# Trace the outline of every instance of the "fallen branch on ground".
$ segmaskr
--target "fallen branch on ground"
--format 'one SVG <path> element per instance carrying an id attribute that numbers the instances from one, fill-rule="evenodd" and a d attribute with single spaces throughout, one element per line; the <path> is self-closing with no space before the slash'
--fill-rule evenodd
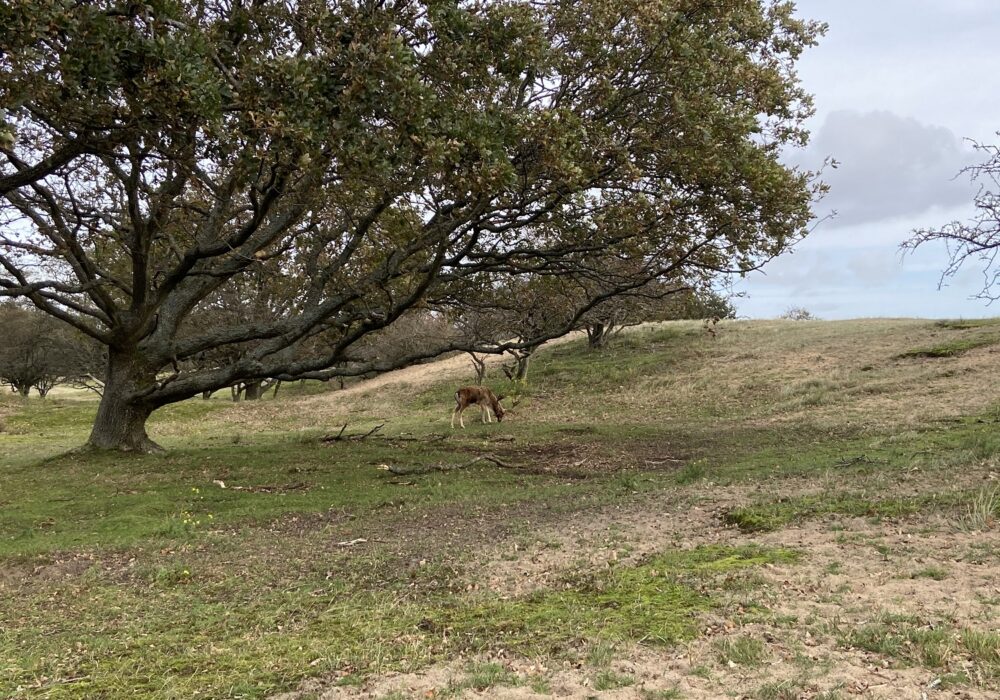
<path id="1" fill-rule="evenodd" d="M 513 469 L 517 469 L 517 466 L 509 464 L 490 454 L 479 456 L 464 463 L 453 465 L 444 464 L 417 466 L 418 467 L 399 467 L 391 465 L 383 465 L 382 468 L 395 475 L 405 475 L 422 474 L 441 471 L 442 472 L 452 471 L 469 467 L 481 462 L 486 461 L 490 462 L 502 468 Z"/>
<path id="2" fill-rule="evenodd" d="M 846 467 L 858 464 L 868 464 L 885 463 L 885 460 L 877 459 L 872 459 L 865 455 L 861 455 L 853 458 L 844 458 L 833 465 L 836 467 Z"/>
<path id="3" fill-rule="evenodd" d="M 255 493 L 283 493 L 291 491 L 306 490 L 310 489 L 312 485 L 302 482 L 298 482 L 285 485 L 271 485 L 249 486 L 235 486 L 227 487 L 223 486 L 219 488 L 228 488 L 235 491 L 241 491 Z"/>
<path id="4" fill-rule="evenodd" d="M 383 428 L 385 424 L 381 424 L 376 426 L 366 433 L 362 434 L 355 434 L 343 435 L 347 427 L 346 422 L 341 428 L 339 433 L 335 435 L 327 435 L 320 438 L 320 442 L 329 443 L 339 441 L 361 441 L 371 436 Z"/>

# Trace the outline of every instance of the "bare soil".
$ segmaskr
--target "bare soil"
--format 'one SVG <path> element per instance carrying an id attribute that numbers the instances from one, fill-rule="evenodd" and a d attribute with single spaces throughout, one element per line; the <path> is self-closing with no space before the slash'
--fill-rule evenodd
<path id="1" fill-rule="evenodd" d="M 889 615 L 911 619 L 918 627 L 998 631 L 1000 536 L 998 531 L 963 531 L 942 518 L 917 518 L 892 524 L 856 519 L 818 520 L 753 537 L 721 524 L 720 512 L 747 497 L 736 488 L 716 489 L 702 502 L 661 497 L 541 524 L 530 539 L 510 538 L 481 552 L 477 583 L 501 596 L 519 596 L 554 585 L 568 573 L 638 562 L 657 551 L 711 544 L 783 546 L 806 554 L 802 562 L 756 569 L 752 588 L 730 592 L 724 611 L 704 616 L 699 622 L 702 634 L 693 642 L 670 649 L 633 644 L 615 650 L 609 670 L 633 680 L 627 687 L 598 691 L 593 688 L 599 669 L 551 659 L 526 659 L 503 655 L 487 659 L 459 659 L 414 673 L 373 679 L 361 687 L 336 687 L 312 680 L 297 692 L 276 696 L 284 700 L 348 698 L 409 697 L 516 698 L 555 697 L 645 698 L 653 691 L 676 690 L 681 698 L 759 697 L 814 698 L 823 693 L 840 693 L 827 697 L 993 699 L 998 691 L 969 685 L 958 689 L 942 688 L 942 671 L 904 663 L 846 644 L 845 634 Z M 543 693 L 528 686 L 460 689 L 471 662 L 496 662 L 525 679 L 544 679 Z M 765 642 L 766 659 L 760 666 L 747 668 L 721 662 L 717 650 L 722 640 L 749 637 Z M 764 606 L 766 615 L 744 615 L 752 606 Z M 924 571 L 940 571 L 941 581 L 920 575 Z"/>

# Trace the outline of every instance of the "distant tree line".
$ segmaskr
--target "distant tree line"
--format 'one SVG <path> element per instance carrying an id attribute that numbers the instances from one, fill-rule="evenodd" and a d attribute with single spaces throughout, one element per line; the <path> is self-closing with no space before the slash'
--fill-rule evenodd
<path id="1" fill-rule="evenodd" d="M 10 302 L 0 304 L 0 384 L 25 397 L 33 390 L 43 398 L 58 385 L 89 389 L 101 395 L 107 359 L 105 349 L 96 341 L 34 308 Z M 505 341 L 532 337 L 548 330 L 546 323 L 559 324 L 558 313 L 566 313 L 571 301 L 552 296 L 525 297 L 529 290 L 519 290 L 523 304 L 502 305 L 450 317 L 427 309 L 410 311 L 389 327 L 364 339 L 364 353 L 393 364 L 400 358 L 427 353 L 444 340 L 476 342 L 487 348 L 492 341 L 499 352 Z M 712 290 L 650 288 L 639 294 L 616 296 L 583 317 L 575 329 L 585 331 L 591 348 L 600 348 L 622 329 L 645 322 L 712 317 L 732 318 L 736 312 L 728 298 Z M 268 313 L 269 297 L 260 290 L 245 290 L 245 296 L 223 299 L 200 317 L 207 324 L 220 321 L 219 317 L 251 316 Z M 272 388 L 276 394 L 281 382 L 277 378 L 236 382 L 228 388 L 233 401 L 261 399 Z M 509 378 L 525 380 L 531 356 L 541 343 L 516 350 Z M 203 367 L 238 360 L 239 348 L 230 348 L 230 354 L 205 353 L 185 362 Z M 205 391 L 202 398 L 210 398 L 215 392 Z"/>
<path id="2" fill-rule="evenodd" d="M 13 303 L 0 303 L 0 384 L 23 396 L 28 396 L 33 388 L 43 398 L 57 385 L 66 384 L 100 390 L 106 363 L 106 355 L 102 346 L 71 327 L 36 309 Z"/>

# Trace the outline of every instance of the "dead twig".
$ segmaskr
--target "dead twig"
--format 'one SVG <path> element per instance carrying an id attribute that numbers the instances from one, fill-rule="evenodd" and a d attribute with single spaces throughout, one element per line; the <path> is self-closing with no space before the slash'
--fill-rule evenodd
<path id="1" fill-rule="evenodd" d="M 291 491 L 304 490 L 311 488 L 311 485 L 304 482 L 299 482 L 285 485 L 271 485 L 249 486 L 238 486 L 224 487 L 236 491 L 241 491 L 255 493 L 283 493 Z"/>
<path id="2" fill-rule="evenodd" d="M 865 455 L 861 455 L 856 457 L 843 459 L 834 464 L 835 467 L 846 467 L 858 464 L 869 464 L 884 463 L 885 460 L 872 459 Z"/>
<path id="3" fill-rule="evenodd" d="M 437 442 L 449 439 L 451 437 L 447 434 L 434 433 L 430 433 L 424 436 L 415 436 L 408 434 L 403 434 L 391 437 L 387 436 L 379 436 L 383 439 L 393 443 L 400 442 Z"/>
<path id="4" fill-rule="evenodd" d="M 344 424 L 341 428 L 339 433 L 335 435 L 327 435 L 320 438 L 320 442 L 329 443 L 340 441 L 361 441 L 373 435 L 382 429 L 385 424 L 381 424 L 376 426 L 366 433 L 362 434 L 355 434 L 343 435 L 348 425 Z"/>
<path id="5" fill-rule="evenodd" d="M 492 463 L 501 468 L 516 469 L 520 467 L 506 463 L 493 455 L 487 454 L 478 456 L 473 459 L 461 464 L 453 465 L 444 464 L 428 465 L 413 467 L 400 467 L 392 465 L 382 465 L 382 468 L 391 473 L 398 476 L 421 474 L 436 472 L 444 472 L 467 468 L 480 462 L 487 461 Z"/>

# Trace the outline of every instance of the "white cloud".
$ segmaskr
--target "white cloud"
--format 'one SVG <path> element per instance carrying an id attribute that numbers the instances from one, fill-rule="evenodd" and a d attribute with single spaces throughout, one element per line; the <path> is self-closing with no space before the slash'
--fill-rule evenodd
<path id="1" fill-rule="evenodd" d="M 815 207 L 818 215 L 832 211 L 838 212 L 832 226 L 838 227 L 880 221 L 925 212 L 935 207 L 952 207 L 970 201 L 975 191 L 961 170 L 976 161 L 976 157 L 970 147 L 946 128 L 923 124 L 916 120 L 884 111 L 861 113 L 849 109 L 830 113 L 807 150 L 801 157 L 805 164 L 814 168 L 824 157 L 831 156 L 840 163 L 839 168 L 825 171 L 823 178 L 830 186 L 830 194 Z"/>
<path id="2" fill-rule="evenodd" d="M 797 69 L 804 88 L 816 96 L 817 116 L 812 120 L 813 144 L 794 161 L 813 169 L 828 155 L 842 162 L 840 169 L 826 173 L 833 192 L 815 208 L 819 216 L 837 207 L 840 217 L 823 223 L 793 253 L 779 258 L 735 286 L 750 296 L 736 301 L 740 314 L 758 317 L 775 317 L 792 306 L 803 306 L 824 318 L 883 316 L 970 317 L 997 315 L 1000 310 L 972 297 L 983 288 L 982 270 L 973 264 L 939 286 L 948 255 L 942 246 L 926 247 L 903 257 L 899 247 L 915 228 L 938 227 L 950 221 L 969 219 L 974 188 L 965 176 L 955 177 L 963 166 L 980 161 L 964 140 L 967 136 L 988 143 L 1000 142 L 1000 96 L 995 69 L 1000 63 L 1000 13 L 995 0 L 796 0 L 799 16 L 829 22 L 829 34 L 805 54 Z"/>

